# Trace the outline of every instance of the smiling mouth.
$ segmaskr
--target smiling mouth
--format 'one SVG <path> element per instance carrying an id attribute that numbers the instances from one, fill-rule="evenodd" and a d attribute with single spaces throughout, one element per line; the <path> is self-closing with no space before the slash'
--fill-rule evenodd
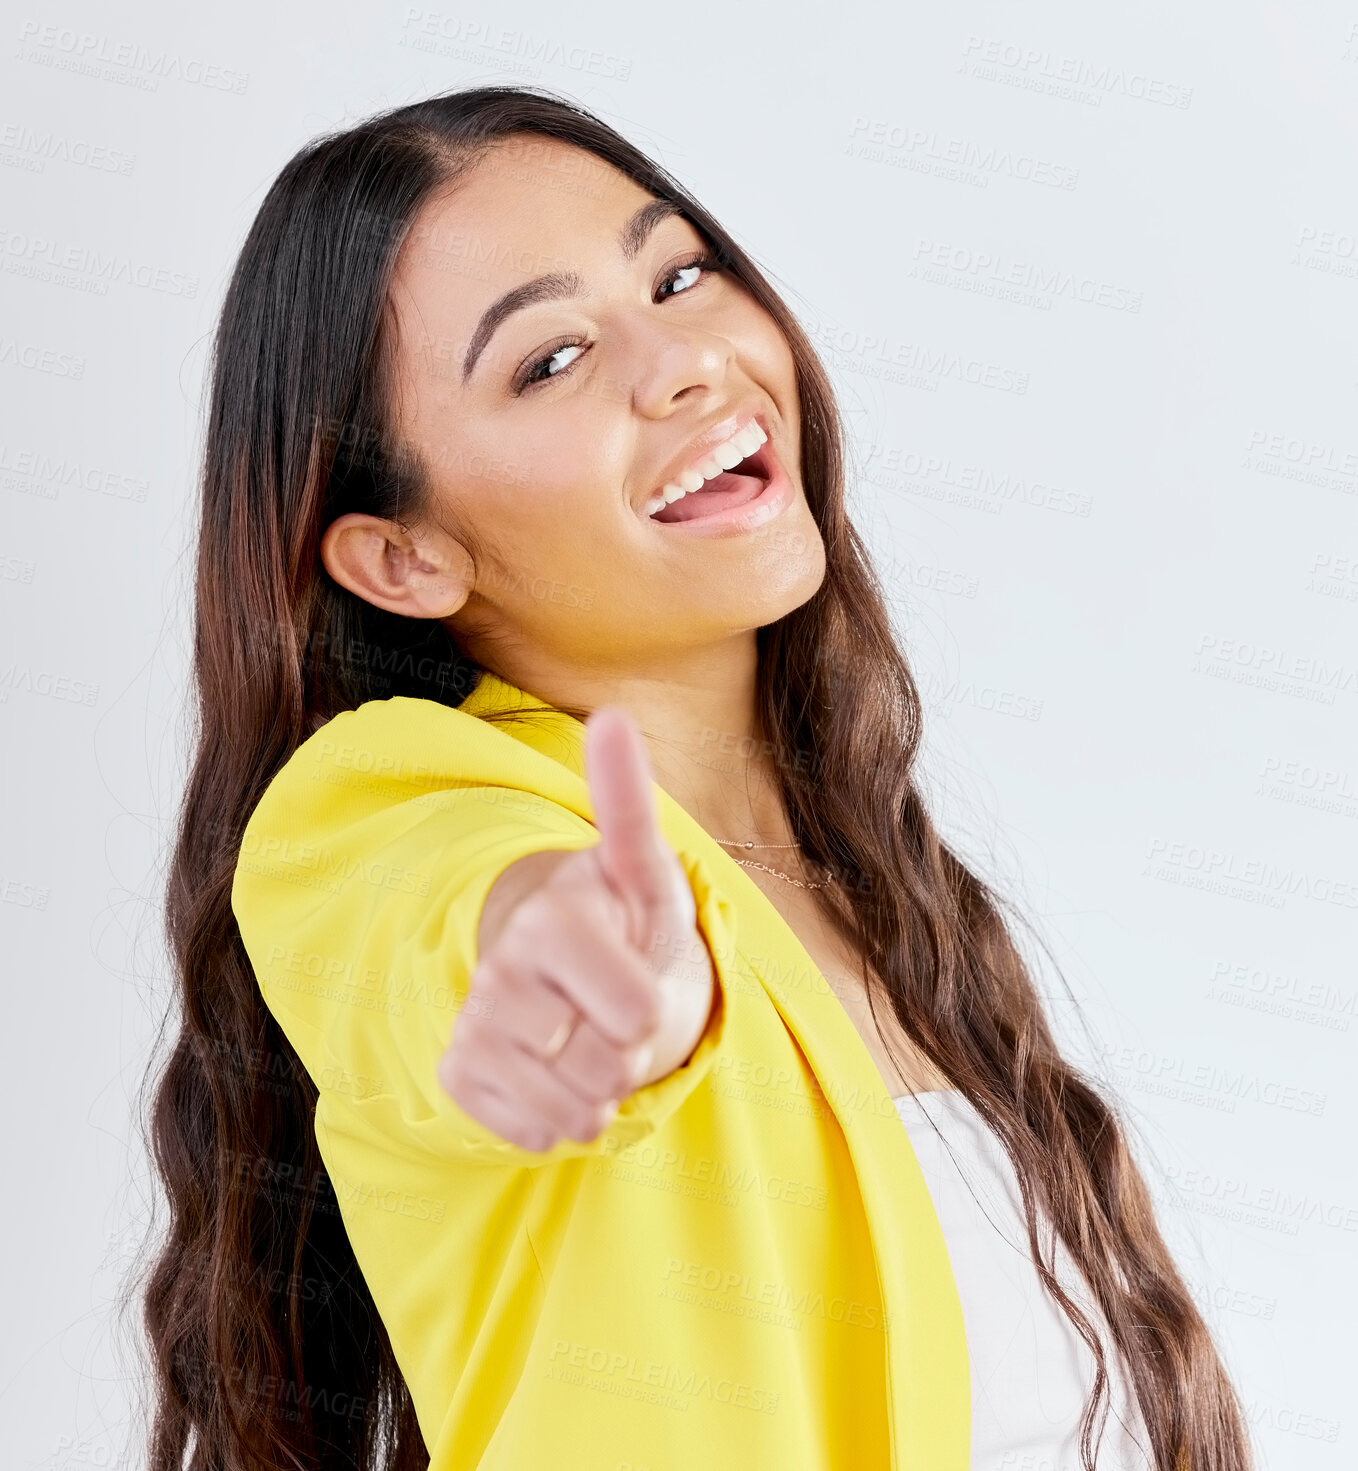
<path id="1" fill-rule="evenodd" d="M 672 483 L 656 494 L 648 504 L 649 519 L 667 524 L 697 520 L 742 506 L 756 499 L 767 487 L 773 475 L 773 462 L 766 432 L 753 420 L 751 426 L 714 451 L 716 459 L 709 457 L 706 466 L 686 473 L 681 483 Z M 762 437 L 752 450 L 726 468 L 721 468 L 720 459 L 729 459 L 757 437 Z M 694 486 L 690 483 L 703 474 L 701 484 Z M 708 479 L 703 468 L 715 472 Z"/>

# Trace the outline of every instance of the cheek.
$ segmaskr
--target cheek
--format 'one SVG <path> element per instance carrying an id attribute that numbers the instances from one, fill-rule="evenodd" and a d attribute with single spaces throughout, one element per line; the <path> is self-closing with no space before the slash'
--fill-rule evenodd
<path id="1" fill-rule="evenodd" d="M 598 435 L 576 437 L 575 428 L 563 426 L 561 432 L 544 441 L 517 439 L 507 480 L 464 480 L 459 497 L 462 516 L 476 542 L 478 574 L 486 589 L 499 588 L 502 594 L 525 578 L 592 586 L 617 574 L 633 575 L 632 552 L 627 544 L 626 501 L 619 468 Z"/>
<path id="2" fill-rule="evenodd" d="M 784 391 L 795 390 L 796 370 L 791 347 L 778 324 L 752 297 L 742 294 L 731 334 L 733 342 L 746 362 L 762 374 L 770 386 L 780 386 Z"/>
<path id="3" fill-rule="evenodd" d="M 485 500 L 477 507 L 475 575 L 478 594 L 494 611 L 492 617 L 501 631 L 513 630 L 547 647 L 565 630 L 578 639 L 582 623 L 608 605 L 613 586 L 609 580 L 623 560 L 616 549 L 602 545 L 603 529 L 589 521 L 570 484 L 537 484 L 516 488 L 511 494 Z"/>
<path id="4" fill-rule="evenodd" d="M 621 494 L 621 471 L 605 428 L 586 415 L 562 413 L 530 432 L 517 425 L 498 434 L 492 429 L 475 437 L 466 467 L 469 472 L 461 492 L 474 506 L 478 519 L 517 531 L 538 527 L 550 531 L 567 522 L 599 522 L 608 508 L 616 506 Z M 477 465 L 487 473 L 478 476 Z"/>
<path id="5" fill-rule="evenodd" d="M 627 476 L 630 465 L 631 443 L 626 415 L 597 404 L 585 402 L 577 395 L 563 399 L 560 412 L 554 415 L 529 439 L 517 439 L 515 452 L 523 467 L 519 486 L 520 514 L 545 522 L 559 534 L 577 528 L 594 537 L 616 539 L 620 528 L 620 512 L 627 508 Z"/>

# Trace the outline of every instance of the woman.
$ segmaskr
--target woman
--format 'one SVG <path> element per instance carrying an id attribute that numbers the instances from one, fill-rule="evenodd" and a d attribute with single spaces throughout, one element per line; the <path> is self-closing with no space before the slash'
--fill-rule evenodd
<path id="1" fill-rule="evenodd" d="M 921 707 L 863 548 L 844 512 L 841 429 L 827 380 L 796 320 L 731 236 L 660 168 L 578 106 L 535 90 L 486 87 L 403 108 L 307 146 L 281 172 L 250 231 L 222 309 L 207 440 L 195 632 L 201 733 L 168 891 L 170 933 L 183 985 L 184 1027 L 158 1092 L 154 1135 L 174 1220 L 145 1302 L 159 1385 L 151 1464 L 247 1467 L 419 1467 L 606 1467 L 752 1466 L 1236 1470 L 1249 1464 L 1240 1411 L 1211 1341 L 1164 1244 L 1114 1111 L 1060 1054 L 993 896 L 937 836 L 912 778 Z"/>

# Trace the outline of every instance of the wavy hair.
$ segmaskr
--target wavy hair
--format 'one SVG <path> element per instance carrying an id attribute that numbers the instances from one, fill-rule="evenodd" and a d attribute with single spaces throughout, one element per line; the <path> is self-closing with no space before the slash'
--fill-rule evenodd
<path id="1" fill-rule="evenodd" d="M 1059 1284 L 1038 1229 L 1044 1211 L 1090 1287 L 1143 1414 L 1157 1471 L 1247 1471 L 1250 1454 L 1239 1405 L 1208 1332 L 1167 1249 L 1114 1107 L 1061 1054 L 995 895 L 939 836 L 915 782 L 922 705 L 864 543 L 844 510 L 844 433 L 828 378 L 805 332 L 750 257 L 667 172 L 579 104 L 539 88 L 483 86 L 404 106 L 311 141 L 288 162 L 263 198 L 228 285 L 215 338 L 202 469 L 193 633 L 193 759 L 177 822 L 166 892 L 166 930 L 174 969 L 176 1034 L 154 1080 L 149 1143 L 170 1216 L 139 1290 L 151 1372 L 149 1471 L 414 1471 L 428 1462 L 410 1395 L 352 1251 L 312 1132 L 317 1091 L 264 1004 L 233 917 L 229 896 L 245 822 L 271 780 L 302 742 L 329 719 L 368 700 L 403 694 L 458 706 L 481 672 L 441 621 L 417 622 L 380 610 L 331 581 L 318 557 L 322 531 L 352 510 L 407 524 L 429 505 L 427 472 L 393 433 L 389 397 L 396 344 L 388 291 L 397 254 L 423 204 L 495 147 L 541 148 L 544 137 L 571 143 L 680 207 L 729 271 L 779 324 L 794 355 L 800 399 L 803 485 L 828 552 L 825 580 L 811 600 L 758 633 L 758 706 L 795 834 L 811 860 L 856 880 L 814 892 L 858 938 L 878 989 L 908 1034 L 994 1128 L 1016 1168 L 1038 1274 L 1093 1351 L 1099 1370 L 1081 1422 L 1081 1455 L 1088 1467 L 1109 1405 L 1104 1337 Z"/>

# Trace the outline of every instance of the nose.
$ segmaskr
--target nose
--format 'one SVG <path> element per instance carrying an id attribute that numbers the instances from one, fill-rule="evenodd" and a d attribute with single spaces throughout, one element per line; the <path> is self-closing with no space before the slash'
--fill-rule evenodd
<path id="1" fill-rule="evenodd" d="M 647 417 L 664 418 L 681 406 L 701 408 L 703 399 L 722 397 L 736 351 L 729 339 L 711 330 L 675 322 L 659 322 L 653 318 L 633 334 L 630 349 L 633 405 L 637 413 Z"/>

